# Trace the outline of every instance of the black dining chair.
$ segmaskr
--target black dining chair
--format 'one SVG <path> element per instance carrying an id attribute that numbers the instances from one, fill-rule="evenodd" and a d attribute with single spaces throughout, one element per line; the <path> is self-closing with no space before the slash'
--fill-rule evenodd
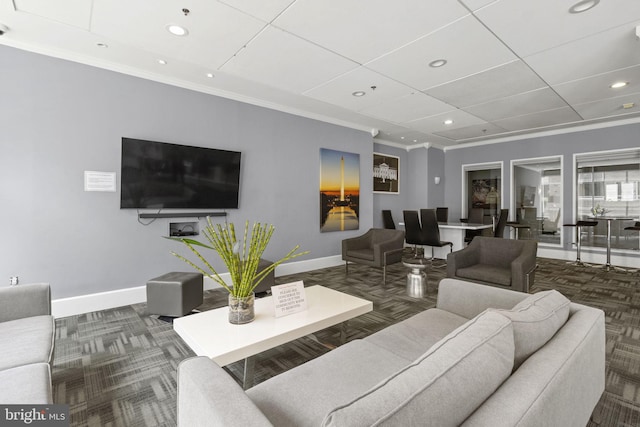
<path id="1" fill-rule="evenodd" d="M 484 208 L 469 208 L 469 214 L 467 220 L 468 223 L 477 224 L 482 224 L 484 219 Z M 473 238 L 482 233 L 482 230 L 466 230 L 465 235 L 464 242 L 467 244 L 471 242 Z"/>
<path id="2" fill-rule="evenodd" d="M 440 222 L 448 222 L 448 207 L 437 207 L 436 210 L 437 221 Z"/>
<path id="3" fill-rule="evenodd" d="M 393 219 L 392 214 L 390 210 L 382 210 L 383 224 L 385 229 L 396 229 L 395 223 Z"/>
<path id="4" fill-rule="evenodd" d="M 449 246 L 452 253 L 453 243 L 448 241 L 441 241 L 440 238 L 439 226 L 435 209 L 420 209 L 420 217 L 422 225 L 422 231 L 424 238 L 424 246 L 431 246 L 432 250 L 432 254 L 431 261 L 434 262 L 434 247 L 442 247 Z"/>
<path id="5" fill-rule="evenodd" d="M 501 208 L 499 217 L 495 227 L 494 233 L 494 237 L 504 238 L 504 232 L 508 217 L 509 211 L 508 209 L 502 209 Z"/>
<path id="6" fill-rule="evenodd" d="M 422 229 L 420 222 L 418 211 L 412 210 L 404 210 L 403 214 L 405 230 L 405 242 L 410 245 L 414 245 L 414 256 L 417 257 L 417 247 L 418 245 L 422 246 L 425 245 L 425 240 L 423 236 Z"/>

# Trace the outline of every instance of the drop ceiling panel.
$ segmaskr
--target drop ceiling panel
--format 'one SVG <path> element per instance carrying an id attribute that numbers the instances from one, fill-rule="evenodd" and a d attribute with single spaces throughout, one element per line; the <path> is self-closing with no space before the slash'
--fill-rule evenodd
<path id="1" fill-rule="evenodd" d="M 18 11 L 31 14 L 72 26 L 88 30 L 91 18 L 92 1 L 83 0 L 58 0 L 54 1 L 48 0 L 14 0 L 15 7 Z"/>
<path id="2" fill-rule="evenodd" d="M 485 123 L 483 124 L 473 125 L 471 126 L 439 132 L 436 135 L 448 138 L 457 141 L 500 134 L 506 131 L 502 128 L 490 123 Z"/>
<path id="3" fill-rule="evenodd" d="M 352 110 L 359 111 L 371 106 L 381 104 L 391 99 L 398 98 L 404 95 L 411 93 L 413 89 L 363 67 L 359 67 L 354 70 L 348 72 L 326 83 L 316 87 L 304 93 L 306 95 L 319 100 L 344 107 Z M 361 91 L 366 92 L 364 96 L 357 97 L 352 95 L 355 91 Z"/>
<path id="4" fill-rule="evenodd" d="M 473 125 L 485 124 L 485 121 L 461 110 L 454 110 L 449 112 L 408 122 L 404 124 L 406 126 L 412 128 L 412 129 L 435 134 L 448 130 L 462 128 Z M 453 120 L 453 123 L 449 125 L 444 124 L 444 120 Z"/>
<path id="5" fill-rule="evenodd" d="M 560 96 L 561 96 L 571 104 L 578 104 L 583 103 L 620 96 L 625 96 L 623 94 L 640 92 L 640 66 L 635 66 L 624 69 L 610 72 L 567 83 L 557 85 L 553 86 Z M 629 82 L 629 85 L 621 88 L 615 89 L 610 88 L 610 85 L 619 81 Z"/>
<path id="6" fill-rule="evenodd" d="M 266 22 L 270 22 L 275 18 L 292 3 L 296 0 L 277 0 L 261 1 L 239 0 L 217 0 L 223 3 L 235 8 L 260 19 Z"/>
<path id="7" fill-rule="evenodd" d="M 523 115 L 548 110 L 560 108 L 568 105 L 554 92 L 548 88 L 528 92 L 478 105 L 466 108 L 465 111 L 483 119 L 489 121 L 493 121 L 504 118 Z"/>
<path id="8" fill-rule="evenodd" d="M 640 42 L 636 36 L 634 25 L 625 25 L 616 28 L 527 57 L 525 61 L 549 84 L 556 84 L 580 79 L 586 77 L 640 64 Z"/>
<path id="9" fill-rule="evenodd" d="M 474 11 L 500 0 L 461 0 L 461 4 L 462 3 L 467 6 L 470 10 Z"/>
<path id="10" fill-rule="evenodd" d="M 493 30 L 495 34 L 514 50 L 519 56 L 524 57 L 594 34 L 625 24 L 635 24 L 640 18 L 640 2 L 636 0 L 601 1 L 596 7 L 585 12 L 577 14 L 568 13 L 569 8 L 579 0 L 567 1 L 543 0 L 524 2 L 520 0 L 500 0 L 478 11 L 477 16 Z"/>
<path id="11" fill-rule="evenodd" d="M 362 110 L 362 113 L 370 115 L 396 123 L 402 123 L 454 110 L 454 107 L 431 97 L 421 92 L 414 92 L 402 97 L 387 101 L 381 104 Z"/>
<path id="12" fill-rule="evenodd" d="M 425 91 L 429 95 L 460 108 L 472 105 L 484 103 L 493 100 L 545 87 L 545 83 L 525 64 L 518 60 L 443 85 L 431 88 Z"/>
<path id="13" fill-rule="evenodd" d="M 140 0 L 133 2 L 126 0 L 94 0 L 94 11 L 91 28 L 93 32 L 148 51 L 156 52 L 167 59 L 174 58 L 217 68 L 223 64 L 263 28 L 265 23 L 255 18 L 221 3 L 202 0 L 193 0 L 189 6 L 193 10 L 186 16 L 181 12 L 182 7 L 171 0 Z M 167 24 L 178 24 L 188 29 L 189 35 L 182 37 L 174 36 L 166 30 Z"/>
<path id="14" fill-rule="evenodd" d="M 245 78 L 297 93 L 301 93 L 357 67 L 355 63 L 274 27 L 268 27 L 242 50 L 221 68 L 225 72 L 238 75 Z"/>
<path id="15" fill-rule="evenodd" d="M 367 67 L 405 83 L 420 90 L 424 90 L 436 86 L 492 68 L 512 61 L 517 59 L 508 49 L 474 18 L 469 16 L 412 43 L 375 61 L 368 63 Z M 428 64 L 435 59 L 445 59 L 449 62 L 444 66 L 437 68 L 431 68 Z"/>
<path id="16" fill-rule="evenodd" d="M 624 96 L 612 98 L 586 103 L 574 105 L 575 110 L 585 119 L 594 119 L 602 117 L 607 117 L 632 114 L 636 115 L 640 114 L 640 93 L 631 93 Z M 623 104 L 634 104 L 628 108 L 624 108 Z"/>
<path id="17" fill-rule="evenodd" d="M 577 122 L 581 121 L 581 117 L 572 109 L 569 107 L 564 107 L 559 109 L 546 111 L 494 121 L 494 124 L 510 131 L 528 130 L 567 123 Z"/>
<path id="18" fill-rule="evenodd" d="M 398 48 L 469 13 L 458 2 L 434 0 L 396 0 L 392 2 L 387 0 L 298 0 L 279 17 L 272 24 L 356 61 L 362 64 Z"/>

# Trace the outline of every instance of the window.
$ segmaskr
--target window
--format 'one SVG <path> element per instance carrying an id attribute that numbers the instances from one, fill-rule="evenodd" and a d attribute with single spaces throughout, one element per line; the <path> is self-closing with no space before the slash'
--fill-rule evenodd
<path id="1" fill-rule="evenodd" d="M 576 155 L 577 187 L 576 191 L 577 219 L 586 219 L 601 216 L 615 217 L 620 219 L 612 221 L 611 231 L 612 235 L 611 247 L 620 249 L 638 247 L 638 233 L 625 231 L 624 227 L 631 225 L 640 217 L 640 201 L 638 194 L 640 179 L 640 149 L 603 152 Z M 585 244 L 593 246 L 606 246 L 606 233 L 602 220 L 591 237 Z"/>
<path id="2" fill-rule="evenodd" d="M 533 238 L 544 244 L 561 244 L 562 189 L 561 157 L 554 156 L 546 158 L 525 159 L 512 161 L 512 170 L 513 184 L 512 205 L 515 211 L 514 219 L 520 224 L 527 227 L 518 233 L 518 238 Z"/>

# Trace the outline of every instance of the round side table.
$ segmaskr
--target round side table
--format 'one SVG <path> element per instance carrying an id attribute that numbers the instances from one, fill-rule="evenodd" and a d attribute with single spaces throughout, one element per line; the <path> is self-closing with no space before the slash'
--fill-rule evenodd
<path id="1" fill-rule="evenodd" d="M 407 276 L 407 296 L 415 298 L 422 298 L 426 296 L 427 290 L 427 276 L 425 271 L 424 271 L 430 262 L 428 259 L 422 258 L 410 258 L 402 260 L 403 265 L 411 269 L 411 271 Z"/>

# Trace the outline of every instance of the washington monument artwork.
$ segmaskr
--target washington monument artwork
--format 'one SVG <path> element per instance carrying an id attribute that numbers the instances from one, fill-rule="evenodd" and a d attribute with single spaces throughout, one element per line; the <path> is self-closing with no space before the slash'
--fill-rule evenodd
<path id="1" fill-rule="evenodd" d="M 327 149 L 320 149 L 320 224 L 321 232 L 351 230 L 359 228 L 359 176 L 360 163 L 359 154 L 350 153 Z"/>

